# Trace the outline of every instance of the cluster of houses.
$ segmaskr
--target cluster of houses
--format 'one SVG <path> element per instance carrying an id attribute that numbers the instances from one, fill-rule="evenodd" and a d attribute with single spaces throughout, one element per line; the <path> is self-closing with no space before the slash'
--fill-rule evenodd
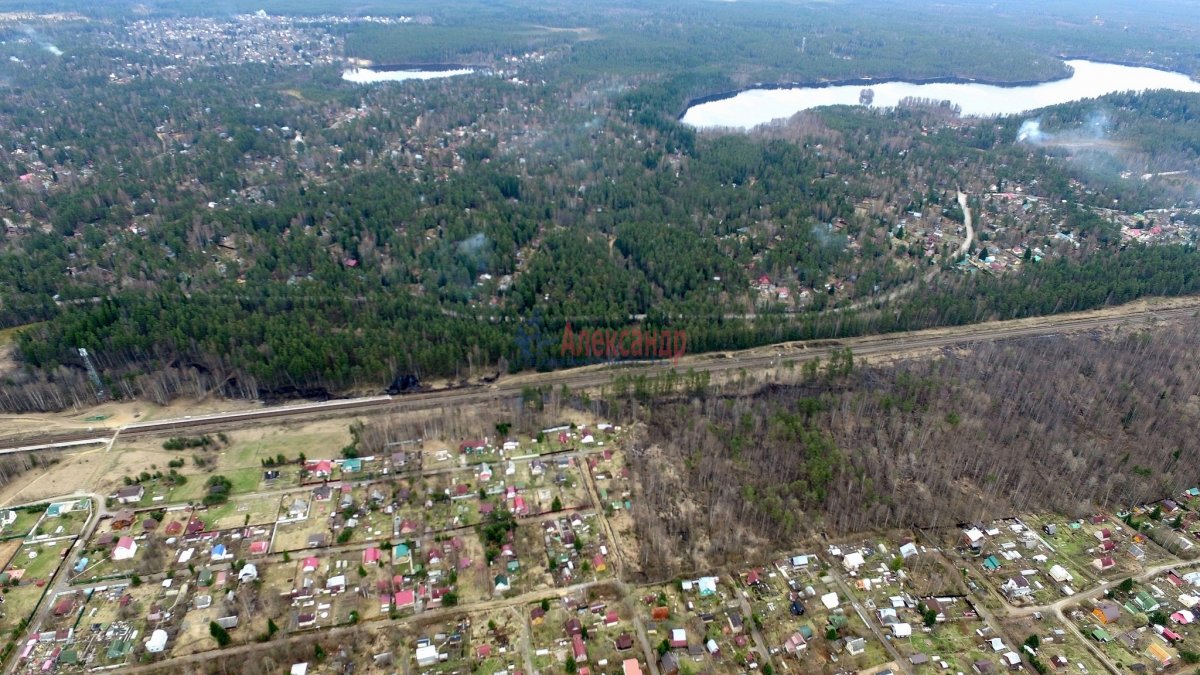
<path id="1" fill-rule="evenodd" d="M 1118 641 L 1133 654 L 1140 654 L 1164 667 L 1171 664 L 1175 657 L 1168 648 L 1185 640 L 1184 627 L 1195 623 L 1200 615 L 1200 572 L 1182 572 L 1173 569 L 1141 588 L 1136 588 L 1119 600 L 1115 597 L 1101 599 L 1095 602 L 1089 616 L 1096 624 L 1089 635 L 1098 642 Z M 1147 626 L 1139 626 L 1132 616 L 1161 614 L 1167 618 L 1163 623 L 1153 621 Z"/>
<path id="2" fill-rule="evenodd" d="M 606 545 L 595 546 L 594 542 L 587 543 L 591 533 L 589 518 L 577 513 L 543 521 L 543 536 L 548 558 L 554 565 L 554 575 L 557 582 L 562 585 L 569 585 L 583 573 L 583 562 L 588 561 L 589 570 L 599 573 L 606 572 L 608 565 L 608 550 Z M 588 556 L 588 551 L 595 551 L 592 555 Z"/>

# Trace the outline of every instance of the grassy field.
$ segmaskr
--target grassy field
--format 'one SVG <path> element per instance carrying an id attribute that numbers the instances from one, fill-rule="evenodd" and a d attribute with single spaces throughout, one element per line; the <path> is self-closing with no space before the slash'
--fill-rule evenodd
<path id="1" fill-rule="evenodd" d="M 198 513 L 209 530 L 238 528 L 248 525 L 261 525 L 274 523 L 278 510 L 279 496 L 268 496 L 245 499 L 236 499 L 219 506 L 213 507 Z"/>
<path id="2" fill-rule="evenodd" d="M 61 560 L 60 553 L 72 544 L 72 540 L 64 540 L 45 545 L 31 544 L 22 546 L 13 557 L 8 569 L 24 569 L 23 582 L 32 582 L 38 579 L 47 579 L 56 571 Z M 35 554 L 32 558 L 30 554 Z"/>
<path id="3" fill-rule="evenodd" d="M 32 584 L 5 589 L 3 593 L 4 602 L 0 609 L 0 631 L 7 632 L 18 625 L 32 614 L 42 596 L 45 589 Z"/>
<path id="4" fill-rule="evenodd" d="M 166 438 L 140 438 L 124 441 L 119 438 L 111 454 L 115 458 L 129 457 L 133 462 L 114 462 L 105 488 L 114 490 L 123 475 L 136 476 L 143 471 L 152 474 L 156 471 L 167 473 L 171 460 L 184 460 L 184 466 L 176 469 L 188 479 L 183 485 L 171 486 L 152 480 L 143 483 L 148 490 L 141 506 L 198 502 L 205 496 L 208 477 L 221 474 L 231 481 L 233 495 L 250 493 L 263 487 L 264 460 L 275 460 L 282 454 L 290 463 L 302 455 L 309 458 L 334 458 L 340 456 L 341 449 L 351 443 L 347 420 L 322 420 L 306 424 L 272 426 L 230 431 L 224 434 L 224 441 L 214 434 L 216 447 L 166 451 L 162 446 Z M 280 469 L 282 476 L 269 487 L 279 489 L 295 485 L 298 480 L 297 465 L 289 464 Z M 203 466 L 197 465 L 197 459 L 203 462 Z"/>
<path id="5" fill-rule="evenodd" d="M 26 510 L 25 509 L 17 510 L 17 518 L 13 523 L 0 530 L 0 538 L 17 537 L 23 538 L 28 535 L 45 510 L 44 505 L 42 508 Z"/>

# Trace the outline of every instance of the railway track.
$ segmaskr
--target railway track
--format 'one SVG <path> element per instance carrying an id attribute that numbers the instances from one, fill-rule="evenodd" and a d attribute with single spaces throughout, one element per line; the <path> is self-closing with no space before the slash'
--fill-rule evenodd
<path id="1" fill-rule="evenodd" d="M 686 357 L 677 364 L 667 362 L 627 365 L 618 368 L 597 366 L 548 373 L 485 385 L 388 396 L 377 396 L 295 404 L 259 409 L 136 423 L 120 427 L 122 437 L 216 430 L 237 423 L 351 413 L 384 411 L 405 412 L 484 403 L 520 394 L 527 386 L 569 387 L 575 389 L 597 388 L 612 383 L 621 374 L 653 376 L 673 370 L 715 373 L 760 369 L 828 357 L 834 350 L 850 348 L 857 357 L 932 350 L 980 342 L 1039 336 L 1051 336 L 1150 320 L 1178 319 L 1200 314 L 1200 297 L 1176 306 L 1161 308 L 1131 308 L 1125 312 L 1102 314 L 1092 312 L 1029 320 L 1002 321 L 961 327 L 833 340 L 785 343 L 746 351 Z M 40 434 L 0 441 L 0 454 L 41 450 L 47 447 L 92 440 L 115 433 L 116 429 L 92 430 Z"/>

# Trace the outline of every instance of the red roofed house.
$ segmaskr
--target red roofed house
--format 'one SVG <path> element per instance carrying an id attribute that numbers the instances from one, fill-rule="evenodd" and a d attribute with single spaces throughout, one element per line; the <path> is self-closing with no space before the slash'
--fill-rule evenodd
<path id="1" fill-rule="evenodd" d="M 395 593 L 393 598 L 396 609 L 407 609 L 413 607 L 415 604 L 415 592 L 411 589 L 403 589 Z"/>
<path id="2" fill-rule="evenodd" d="M 1098 540 L 1103 541 L 1107 540 L 1111 538 L 1111 531 L 1107 528 L 1103 528 L 1094 533 L 1094 535 Z"/>
<path id="3" fill-rule="evenodd" d="M 606 570 L 606 562 L 604 556 L 598 553 L 593 559 L 592 564 L 594 570 L 598 572 L 602 572 Z"/>
<path id="4" fill-rule="evenodd" d="M 138 547 L 136 543 L 133 539 L 127 536 L 123 536 L 118 541 L 117 545 L 112 554 L 112 560 L 119 561 L 128 560 L 134 557 Z"/>
<path id="5" fill-rule="evenodd" d="M 75 608 L 75 594 L 71 594 L 64 597 L 55 604 L 53 610 L 53 614 L 57 617 L 64 617 L 70 614 Z"/>
<path id="6" fill-rule="evenodd" d="M 333 465 L 332 461 L 327 459 L 310 461 L 305 464 L 305 468 L 308 473 L 315 477 L 326 477 L 331 476 Z"/>
<path id="7" fill-rule="evenodd" d="M 623 662 L 623 675 L 641 675 L 640 665 L 637 659 L 625 659 Z"/>
<path id="8" fill-rule="evenodd" d="M 373 546 L 364 550 L 362 556 L 363 564 L 378 564 L 381 557 L 381 550 Z"/>
<path id="9" fill-rule="evenodd" d="M 250 553 L 255 555 L 264 554 L 268 551 L 269 542 L 265 541 L 254 541 L 250 547 Z"/>
<path id="10" fill-rule="evenodd" d="M 474 440 L 470 440 L 460 443 L 459 449 L 460 453 L 481 452 L 488 446 L 485 440 L 476 439 Z"/>
<path id="11" fill-rule="evenodd" d="M 574 659 L 578 663 L 585 663 L 588 659 L 586 648 L 581 635 L 574 635 L 572 639 L 572 647 Z"/>

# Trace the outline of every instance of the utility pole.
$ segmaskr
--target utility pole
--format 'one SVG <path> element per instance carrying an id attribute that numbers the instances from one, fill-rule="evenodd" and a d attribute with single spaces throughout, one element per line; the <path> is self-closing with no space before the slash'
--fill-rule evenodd
<path id="1" fill-rule="evenodd" d="M 100 400 L 105 400 L 107 396 L 97 370 L 88 352 L 85 348 L 78 348 L 78 352 L 84 361 L 90 378 L 96 390 L 97 395 Z"/>

